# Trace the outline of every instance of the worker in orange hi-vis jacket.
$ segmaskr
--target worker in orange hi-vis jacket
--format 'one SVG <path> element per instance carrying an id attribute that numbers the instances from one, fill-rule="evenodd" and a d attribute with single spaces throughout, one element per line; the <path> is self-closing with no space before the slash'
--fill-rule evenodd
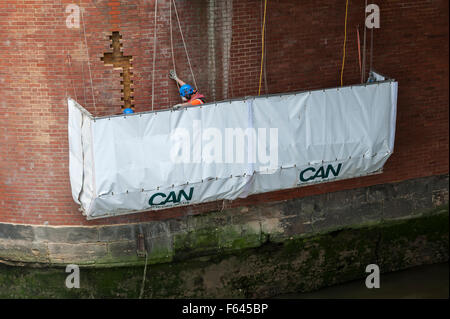
<path id="1" fill-rule="evenodd" d="M 176 71 L 171 70 L 169 73 L 169 77 L 177 82 L 180 86 L 179 92 L 182 100 L 184 103 L 177 104 L 172 107 L 175 109 L 185 106 L 200 105 L 206 103 L 206 98 L 190 85 L 185 83 L 185 82 L 178 78 L 175 72 Z"/>

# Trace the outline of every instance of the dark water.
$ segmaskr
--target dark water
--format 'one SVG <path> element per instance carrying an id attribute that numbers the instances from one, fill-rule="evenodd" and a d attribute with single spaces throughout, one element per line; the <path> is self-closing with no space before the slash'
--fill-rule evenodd
<path id="1" fill-rule="evenodd" d="M 449 298 L 449 263 L 442 263 L 411 268 L 406 270 L 390 273 L 380 275 L 380 288 L 367 289 L 365 285 L 365 279 L 322 289 L 315 292 L 285 295 L 276 297 L 282 299 L 286 298 L 293 299 L 313 299 L 328 298 L 332 299 L 347 298 L 362 298 L 366 299 L 381 298 L 389 299 L 391 298 L 400 299 L 431 298 L 435 299 L 440 298 Z"/>

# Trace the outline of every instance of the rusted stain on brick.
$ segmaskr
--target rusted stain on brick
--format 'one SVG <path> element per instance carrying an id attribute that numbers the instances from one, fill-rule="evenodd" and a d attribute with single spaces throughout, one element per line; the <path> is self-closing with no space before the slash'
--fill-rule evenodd
<path id="1" fill-rule="evenodd" d="M 105 64 L 107 66 L 112 66 L 116 69 L 122 70 L 121 76 L 122 78 L 121 84 L 123 85 L 123 89 L 121 91 L 123 94 L 122 98 L 123 103 L 122 108 L 130 108 L 134 109 L 133 98 L 133 80 L 131 80 L 133 74 L 132 72 L 132 56 L 124 56 L 121 49 L 122 45 L 121 40 L 122 37 L 118 31 L 114 31 L 110 37 L 111 42 L 111 47 L 113 50 L 113 52 L 105 53 L 101 59 Z"/>

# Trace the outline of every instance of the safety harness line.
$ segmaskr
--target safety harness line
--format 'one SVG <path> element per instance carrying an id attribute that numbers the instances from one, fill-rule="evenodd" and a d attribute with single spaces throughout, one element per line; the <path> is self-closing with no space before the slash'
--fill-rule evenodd
<path id="1" fill-rule="evenodd" d="M 88 48 L 87 43 L 87 41 L 85 29 L 85 23 L 84 19 L 83 10 L 79 10 L 81 11 L 81 17 L 83 25 L 83 29 L 85 44 L 87 57 L 88 61 L 88 65 L 90 80 L 92 96 L 94 107 L 94 116 L 98 115 L 97 114 L 96 109 L 96 105 L 93 87 L 93 82 L 91 69 L 90 64 L 90 60 Z"/>
<path id="2" fill-rule="evenodd" d="M 194 74 L 190 60 L 186 44 L 184 39 L 183 32 L 181 27 L 180 20 L 178 14 L 176 5 L 175 0 L 172 0 L 173 2 L 175 12 L 177 19 L 178 24 L 182 40 L 185 51 L 187 57 L 188 63 L 195 87 L 198 92 L 198 87 L 196 82 Z"/>

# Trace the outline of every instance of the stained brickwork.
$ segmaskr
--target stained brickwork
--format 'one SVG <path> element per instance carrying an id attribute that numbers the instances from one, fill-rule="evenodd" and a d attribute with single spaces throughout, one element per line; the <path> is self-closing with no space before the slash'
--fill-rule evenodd
<path id="1" fill-rule="evenodd" d="M 101 59 L 110 50 L 112 31 L 120 31 L 123 55 L 133 57 L 133 96 L 136 112 L 152 109 L 153 47 L 155 0 L 34 0 L 0 0 L 0 25 L 2 32 L 0 49 L 0 222 L 60 225 L 87 225 L 124 223 L 168 218 L 220 209 L 295 198 L 347 189 L 448 173 L 448 0 L 426 1 L 413 0 L 391 1 L 376 1 L 381 10 L 381 28 L 374 31 L 373 69 L 399 80 L 399 96 L 395 153 L 386 164 L 383 174 L 333 183 L 257 195 L 230 203 L 213 203 L 157 212 L 143 213 L 87 222 L 71 198 L 68 170 L 67 108 L 66 97 L 71 96 L 96 115 L 116 114 L 121 111 L 122 99 L 121 70 L 106 66 Z M 177 8 L 198 87 L 209 101 L 257 94 L 261 53 L 261 31 L 263 0 L 176 0 Z M 345 1 L 325 1 L 269 0 L 267 9 L 266 66 L 267 81 L 263 85 L 263 94 L 339 86 L 344 34 Z M 172 19 L 175 62 L 179 76 L 189 82 L 193 82 L 176 19 L 174 9 L 169 0 L 159 0 L 157 15 L 157 43 L 154 76 L 154 109 L 164 108 L 180 102 L 175 85 L 166 75 L 172 67 L 170 23 Z M 359 84 L 358 50 L 356 43 L 356 28 L 359 24 L 362 37 L 364 18 L 363 1 L 349 1 L 346 65 L 343 84 Z M 68 28 L 66 7 L 76 3 L 82 10 L 79 28 Z"/>

